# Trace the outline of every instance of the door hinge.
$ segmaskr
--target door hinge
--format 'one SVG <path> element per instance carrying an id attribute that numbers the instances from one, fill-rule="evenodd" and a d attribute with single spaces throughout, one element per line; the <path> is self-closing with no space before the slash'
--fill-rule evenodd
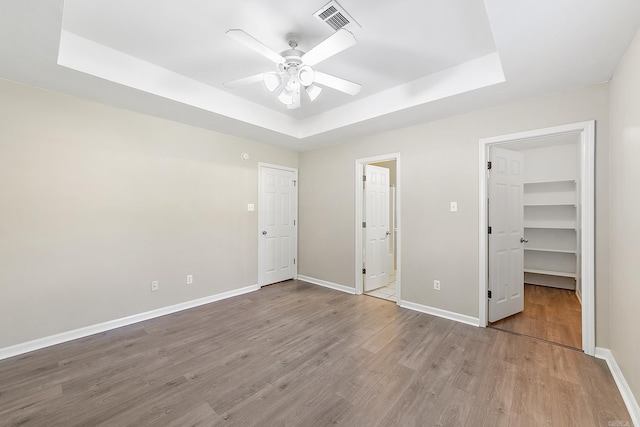
<path id="1" fill-rule="evenodd" d="M 293 180 L 293 184 L 295 188 L 296 186 L 297 180 Z"/>
<path id="2" fill-rule="evenodd" d="M 488 290 L 488 298 L 491 299 L 492 297 L 492 291 L 490 290 Z"/>
<path id="3" fill-rule="evenodd" d="M 490 225 L 488 228 L 488 234 L 492 234 L 492 228 Z"/>
<path id="4" fill-rule="evenodd" d="M 363 175 L 363 181 L 366 181 L 366 175 Z"/>
<path id="5" fill-rule="evenodd" d="M 294 257 L 293 262 L 294 266 L 296 264 L 296 260 Z"/>
<path id="6" fill-rule="evenodd" d="M 487 164 L 488 171 L 489 170 L 493 169 L 492 168 L 492 163 L 490 160 Z"/>
<path id="7" fill-rule="evenodd" d="M 363 268 L 362 270 L 362 274 L 366 274 L 366 268 Z"/>
<path id="8" fill-rule="evenodd" d="M 366 228 L 366 222 L 363 221 L 362 224 L 362 228 Z"/>
<path id="9" fill-rule="evenodd" d="M 294 227 L 296 225 L 296 221 L 294 218 L 293 223 Z"/>

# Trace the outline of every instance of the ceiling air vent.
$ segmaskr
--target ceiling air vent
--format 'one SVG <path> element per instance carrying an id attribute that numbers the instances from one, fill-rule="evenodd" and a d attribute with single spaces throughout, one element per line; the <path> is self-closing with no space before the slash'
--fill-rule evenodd
<path id="1" fill-rule="evenodd" d="M 352 31 L 361 27 L 335 0 L 332 0 L 312 15 L 329 26 L 335 31 L 342 28 Z"/>

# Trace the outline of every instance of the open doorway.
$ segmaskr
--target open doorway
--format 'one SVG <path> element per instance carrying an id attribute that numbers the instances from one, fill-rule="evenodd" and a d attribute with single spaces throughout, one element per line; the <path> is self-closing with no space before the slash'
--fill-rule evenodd
<path id="1" fill-rule="evenodd" d="M 480 326 L 490 326 L 584 350 L 588 354 L 594 354 L 594 210 L 594 121 L 480 140 L 481 159 L 480 218 L 481 229 Z"/>
<path id="2" fill-rule="evenodd" d="M 400 249 L 400 224 L 399 175 L 400 157 L 398 153 L 389 155 L 358 159 L 356 164 L 356 293 L 381 298 L 399 303 L 401 299 Z"/>

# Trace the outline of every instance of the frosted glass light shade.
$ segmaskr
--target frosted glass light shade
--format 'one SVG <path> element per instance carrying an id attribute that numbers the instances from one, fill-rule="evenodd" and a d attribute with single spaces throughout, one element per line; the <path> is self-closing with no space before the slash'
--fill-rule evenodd
<path id="1" fill-rule="evenodd" d="M 318 97 L 322 90 L 323 89 L 313 84 L 312 84 L 305 88 L 305 89 L 311 101 L 313 101 Z"/>
<path id="2" fill-rule="evenodd" d="M 315 73 L 313 69 L 309 66 L 302 66 L 298 72 L 298 78 L 300 82 L 303 86 L 308 86 L 312 84 L 314 82 L 315 78 Z"/>
<path id="3" fill-rule="evenodd" d="M 281 84 L 282 82 L 281 77 L 276 73 L 265 73 L 263 77 L 263 81 L 266 87 L 270 92 L 274 92 Z"/>
<path id="4" fill-rule="evenodd" d="M 286 89 L 284 89 L 280 94 L 277 99 L 282 103 L 286 105 L 288 105 L 292 104 L 294 100 L 293 98 L 294 92 Z"/>

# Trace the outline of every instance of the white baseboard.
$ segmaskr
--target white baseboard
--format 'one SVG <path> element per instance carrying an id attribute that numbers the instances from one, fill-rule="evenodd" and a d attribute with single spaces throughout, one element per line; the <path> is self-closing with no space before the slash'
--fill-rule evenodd
<path id="1" fill-rule="evenodd" d="M 402 300 L 399 304 L 401 307 L 444 318 L 478 327 L 479 325 L 479 319 L 457 313 L 431 307 Z M 351 294 L 355 294 L 355 288 L 350 287 L 310 277 L 302 275 L 298 275 L 297 279 L 303 281 L 340 291 Z"/>
<path id="2" fill-rule="evenodd" d="M 479 325 L 479 319 L 477 318 L 461 314 L 440 309 L 415 303 L 403 300 L 401 300 L 399 305 L 404 308 L 405 308 L 440 317 L 478 327 Z"/>
<path id="3" fill-rule="evenodd" d="M 257 285 L 253 285 L 234 290 L 173 305 L 150 311 L 81 328 L 38 339 L 18 344 L 8 347 L 0 348 L 0 360 L 16 356 L 50 346 L 89 336 L 95 334 L 147 320 L 181 311 L 228 298 L 255 291 L 261 288 Z"/>
<path id="4" fill-rule="evenodd" d="M 343 292 L 355 295 L 355 288 L 326 281 L 306 276 L 302 275 L 298 275 L 297 278 L 299 280 L 314 284 Z"/>
<path id="5" fill-rule="evenodd" d="M 640 407 L 623 374 L 612 352 L 606 348 L 596 347 L 595 357 L 605 360 L 609 368 L 623 399 L 634 425 L 640 427 Z"/>

